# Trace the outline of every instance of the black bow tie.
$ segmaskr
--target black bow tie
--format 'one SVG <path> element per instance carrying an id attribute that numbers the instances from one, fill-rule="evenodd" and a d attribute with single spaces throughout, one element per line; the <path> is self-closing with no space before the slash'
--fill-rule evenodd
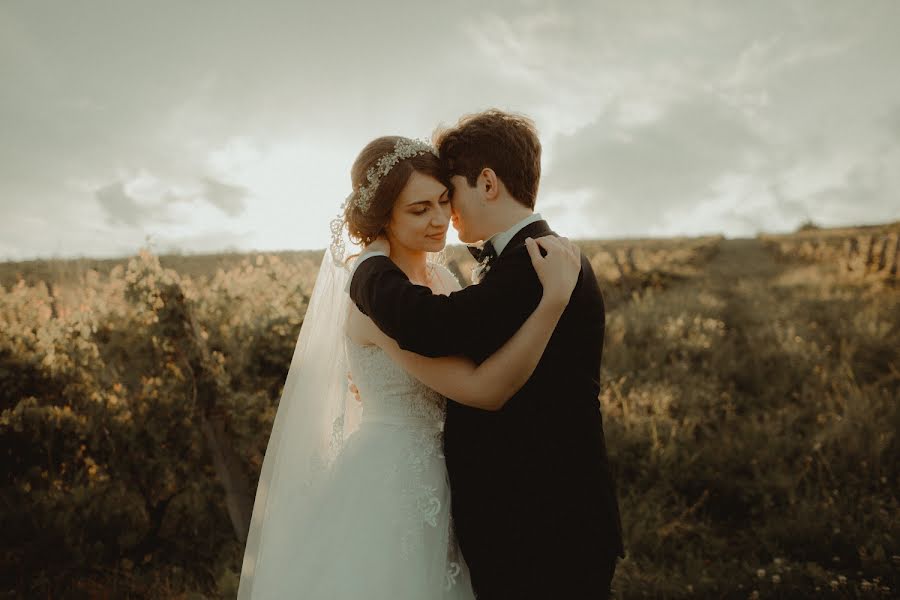
<path id="1" fill-rule="evenodd" d="M 487 240 L 482 248 L 472 245 L 468 245 L 467 248 L 470 253 L 476 261 L 482 264 L 489 262 L 493 258 L 497 256 L 497 254 L 491 242 Z"/>

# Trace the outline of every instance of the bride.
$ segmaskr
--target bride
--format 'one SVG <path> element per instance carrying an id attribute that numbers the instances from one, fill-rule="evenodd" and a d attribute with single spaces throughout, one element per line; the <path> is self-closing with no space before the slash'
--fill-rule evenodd
<path id="1" fill-rule="evenodd" d="M 427 358 L 402 350 L 349 300 L 350 260 L 344 260 L 344 233 L 365 247 L 382 234 L 390 241 L 390 257 L 414 283 L 428 287 L 436 294 L 452 294 L 460 285 L 448 269 L 426 258 L 444 247 L 451 211 L 448 186 L 439 160 L 428 143 L 393 136 L 375 139 L 362 150 L 351 169 L 353 191 L 332 227 L 333 243 L 325 254 L 291 362 L 261 470 L 242 567 L 238 598 L 259 600 L 272 598 L 421 600 L 474 598 L 467 568 L 454 539 L 450 511 L 450 494 L 441 445 L 446 398 L 485 410 L 498 410 L 526 382 L 539 360 L 575 286 L 580 267 L 577 249 L 566 239 L 549 237 L 527 242 L 529 253 L 544 290 L 541 302 L 518 332 L 480 366 L 463 357 Z M 347 371 L 360 391 L 360 403 L 347 391 Z"/>

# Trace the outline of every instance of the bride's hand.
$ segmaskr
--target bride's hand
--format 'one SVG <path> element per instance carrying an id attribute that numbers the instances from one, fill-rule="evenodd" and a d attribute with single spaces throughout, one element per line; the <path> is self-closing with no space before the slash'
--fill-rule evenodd
<path id="1" fill-rule="evenodd" d="M 526 238 L 526 247 L 531 257 L 532 263 L 543 287 L 543 296 L 542 301 L 551 302 L 559 306 L 565 307 L 568 303 L 572 292 L 577 282 L 581 268 L 580 249 L 565 237 L 556 237 L 551 235 L 534 239 Z M 541 255 L 540 248 L 546 250 L 546 256 Z"/>
<path id="2" fill-rule="evenodd" d="M 358 388 L 353 381 L 352 374 L 349 370 L 347 373 L 348 385 L 348 389 L 349 391 L 357 402 L 361 402 L 361 397 Z"/>

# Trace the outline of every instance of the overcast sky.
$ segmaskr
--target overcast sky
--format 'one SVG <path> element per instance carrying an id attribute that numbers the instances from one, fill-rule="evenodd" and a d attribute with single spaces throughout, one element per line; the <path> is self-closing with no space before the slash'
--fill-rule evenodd
<path id="1" fill-rule="evenodd" d="M 900 220 L 900 2 L 676 2 L 507 1 L 503 2 L 301 2 L 0 0 L 0 261 L 53 256 L 116 256 L 133 254 L 150 235 L 157 252 L 322 248 L 329 238 L 328 222 L 350 190 L 349 168 L 358 151 L 373 137 L 389 134 L 428 138 L 436 125 L 453 123 L 462 114 L 496 106 L 534 117 L 544 146 L 543 173 L 537 208 L 558 232 L 577 238 L 725 234 L 731 237 L 790 230 L 809 217 L 823 226 Z"/>

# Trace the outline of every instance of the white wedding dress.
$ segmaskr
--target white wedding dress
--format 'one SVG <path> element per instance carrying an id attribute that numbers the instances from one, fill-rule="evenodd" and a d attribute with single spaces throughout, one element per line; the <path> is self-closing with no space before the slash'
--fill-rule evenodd
<path id="1" fill-rule="evenodd" d="M 474 600 L 469 574 L 454 537 L 450 514 L 450 491 L 441 445 L 446 399 L 408 374 L 377 346 L 361 346 L 342 333 L 342 343 L 335 344 L 350 370 L 363 402 L 357 427 L 346 429 L 343 416 L 334 421 L 335 455 L 315 471 L 316 485 L 304 487 L 276 461 L 273 468 L 285 476 L 278 485 L 304 492 L 282 492 L 283 502 L 268 501 L 268 512 L 264 495 L 259 495 L 253 512 L 261 518 L 273 511 L 282 516 L 259 528 L 261 541 L 245 555 L 245 569 L 239 597 L 257 600 L 297 598 L 313 600 Z M 351 431 L 344 438 L 340 430 Z"/>
<path id="2" fill-rule="evenodd" d="M 332 600 L 414 600 L 474 598 L 467 569 L 453 537 L 450 515 L 450 494 L 442 450 L 442 432 L 446 399 L 408 375 L 377 346 L 361 346 L 346 337 L 349 365 L 363 403 L 360 425 L 346 440 L 330 468 L 330 474 L 307 516 L 290 535 L 296 539 L 296 553 L 287 562 L 291 569 L 279 569 L 279 579 L 265 581 L 266 597 Z"/>

